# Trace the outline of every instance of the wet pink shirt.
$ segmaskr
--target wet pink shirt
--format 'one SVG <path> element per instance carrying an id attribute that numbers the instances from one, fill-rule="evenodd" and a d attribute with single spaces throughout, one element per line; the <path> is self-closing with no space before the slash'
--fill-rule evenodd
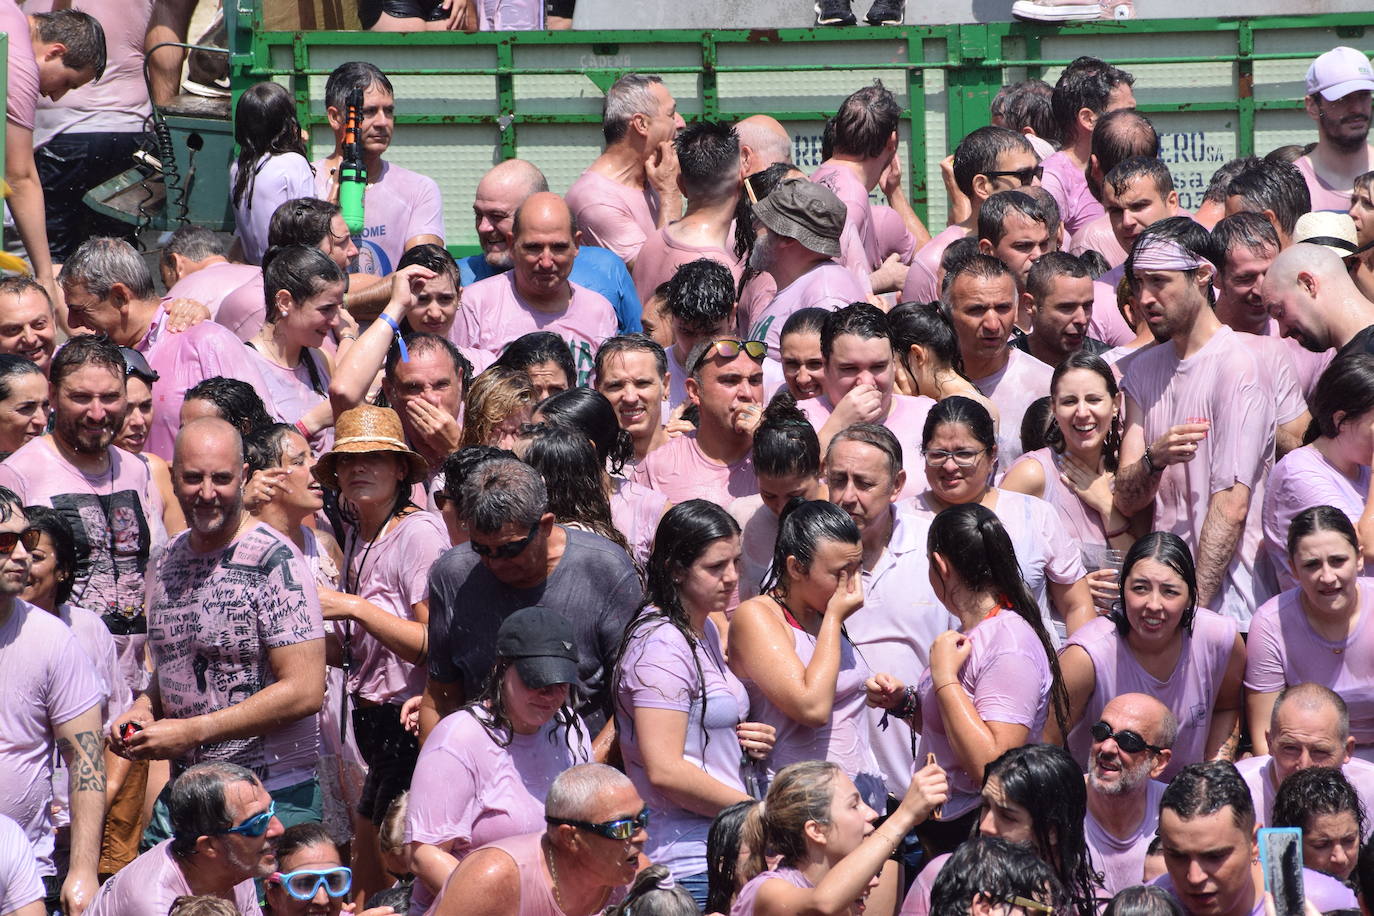
<path id="1" fill-rule="evenodd" d="M 669 440 L 664 446 L 649 453 L 635 470 L 631 480 L 662 492 L 673 504 L 696 498 L 708 499 L 723 507 L 729 506 L 734 499 L 758 493 L 759 487 L 752 461 L 752 451 L 732 465 L 722 465 L 706 457 L 698 445 L 695 431 Z"/>
<path id="2" fill-rule="evenodd" d="M 298 153 L 288 152 L 275 155 L 263 155 L 254 164 L 252 181 L 235 207 L 235 231 L 249 265 L 260 265 L 268 247 L 270 221 L 279 206 L 291 200 L 316 197 L 315 174 L 308 160 Z M 239 168 L 236 160 L 231 164 L 229 181 L 230 201 L 239 176 Z"/>
<path id="3" fill-rule="evenodd" d="M 1275 418 L 1278 425 L 1289 423 L 1301 416 L 1307 409 L 1307 403 L 1299 384 L 1291 350 L 1281 338 L 1257 335 L 1236 331 L 1238 337 L 1255 354 L 1261 370 L 1260 376 L 1275 404 Z"/>
<path id="4" fill-rule="evenodd" d="M 261 293 L 261 271 L 258 267 L 225 261 L 214 263 L 182 278 L 167 292 L 162 301 L 166 304 L 181 298 L 197 301 L 206 306 L 210 313 L 210 320 L 214 322 L 225 298 L 245 284 L 257 281 Z M 259 308 L 265 310 L 265 303 L 259 295 Z"/>
<path id="5" fill-rule="evenodd" d="M 1080 255 L 1089 250 L 1096 251 L 1104 257 L 1111 268 L 1122 264 L 1126 261 L 1128 253 L 1122 248 L 1111 227 L 1109 217 L 1104 213 L 1085 224 L 1078 232 L 1073 234 L 1067 249 L 1071 254 Z"/>
<path id="6" fill-rule="evenodd" d="M 1243 631 L 1255 609 L 1274 592 L 1269 577 L 1257 562 L 1262 538 L 1261 518 L 1266 478 L 1274 457 L 1275 405 L 1264 384 L 1257 359 L 1231 328 L 1222 326 L 1198 352 L 1181 361 L 1173 344 L 1147 348 L 1132 356 L 1122 378 L 1122 390 L 1141 408 L 1145 441 L 1155 442 L 1171 427 L 1193 416 L 1209 417 L 1212 426 L 1191 461 L 1169 466 L 1162 474 L 1155 500 L 1154 528 L 1178 534 L 1196 555 L 1211 495 L 1240 483 L 1250 488 L 1250 507 L 1241 538 L 1212 607 L 1240 621 Z"/>
<path id="7" fill-rule="evenodd" d="M 1118 305 L 1115 287 L 1096 279 L 1093 283 L 1094 301 L 1092 315 L 1090 319 L 1087 332 L 1089 336 L 1115 347 L 1124 346 L 1135 339 L 1135 333 L 1126 322 Z"/>
<path id="8" fill-rule="evenodd" d="M 1335 211 L 1346 213 L 1351 206 L 1352 190 L 1340 190 L 1333 187 L 1317 174 L 1309 154 L 1298 158 L 1294 164 L 1302 175 L 1309 191 L 1312 211 Z"/>
<path id="9" fill-rule="evenodd" d="M 1236 762 L 1236 766 L 1250 790 L 1254 806 L 1257 827 L 1267 827 L 1271 819 L 1273 803 L 1278 790 L 1271 755 L 1249 757 Z M 1353 756 L 1350 761 L 1341 766 L 1342 773 L 1355 789 L 1367 812 L 1374 803 L 1374 763 Z M 1374 832 L 1374 822 L 1367 821 L 1364 835 L 1366 839 Z"/>
<path id="10" fill-rule="evenodd" d="M 951 855 L 947 853 L 935 857 L 923 866 L 903 902 L 898 916 L 928 916 L 933 888 L 936 879 Z"/>
<path id="11" fill-rule="evenodd" d="M 30 25 L 26 15 L 13 0 L 0 0 L 0 33 L 8 34 L 6 120 L 16 126 L 33 132 L 35 125 L 35 114 L 40 93 L 39 73 L 32 46 Z"/>
<path id="12" fill-rule="evenodd" d="M 1050 384 L 1053 368 L 1021 350 L 1007 346 L 1008 360 L 1002 369 L 982 378 L 970 379 L 978 390 L 996 405 L 1000 416 L 996 438 L 998 449 L 999 468 L 1006 469 L 1022 454 L 1021 427 L 1025 412 L 1033 402 L 1050 394 Z"/>
<path id="13" fill-rule="evenodd" d="M 915 251 L 915 240 L 906 229 L 900 217 L 889 207 L 880 207 L 872 205 L 868 190 L 853 171 L 841 163 L 831 160 L 823 164 L 812 173 L 811 180 L 828 188 L 846 205 L 846 225 L 854 229 L 860 242 L 870 271 L 878 268 L 890 254 L 897 253 L 908 265 Z M 879 211 L 885 211 L 897 220 L 879 216 Z"/>
<path id="14" fill-rule="evenodd" d="M 804 874 L 795 869 L 780 865 L 776 868 L 757 875 L 743 886 L 732 903 L 729 916 L 753 916 L 755 909 L 755 900 L 762 885 L 771 880 L 780 880 L 798 888 L 805 889 L 815 887 Z"/>
<path id="15" fill-rule="evenodd" d="M 901 294 L 901 301 L 927 303 L 938 300 L 940 296 L 938 277 L 939 264 L 947 247 L 953 242 L 969 235 L 969 231 L 956 223 L 946 228 L 917 250 L 912 260 Z"/>
<path id="16" fill-rule="evenodd" d="M 1371 481 L 1371 468 L 1365 465 L 1359 466 L 1356 477 L 1352 480 L 1339 471 L 1312 445 L 1293 450 L 1277 463 L 1270 474 L 1263 499 L 1262 520 L 1265 553 L 1275 573 L 1279 588 L 1288 589 L 1296 585 L 1287 551 L 1287 537 L 1293 518 L 1312 506 L 1329 505 L 1344 511 L 1354 526 L 1362 516 Z"/>
<path id="17" fill-rule="evenodd" d="M 6 816 L 0 816 L 0 906 L 7 912 L 14 912 L 33 902 L 42 900 L 45 895 L 44 887 L 37 873 L 34 861 L 34 852 L 22 829 L 14 820 Z"/>
<path id="18" fill-rule="evenodd" d="M 745 265 L 732 252 L 717 246 L 699 246 L 686 244 L 675 239 L 670 233 L 670 227 L 666 227 L 648 235 L 633 263 L 632 273 L 635 287 L 641 303 L 648 302 L 658 285 L 671 279 L 677 268 L 684 264 L 701 259 L 713 260 L 730 269 L 737 288 Z"/>
<path id="19" fill-rule="evenodd" d="M 1120 838 L 1110 833 L 1097 822 L 1089 810 L 1086 814 L 1084 824 L 1085 839 L 1092 856 L 1093 867 L 1103 872 L 1103 887 L 1108 895 L 1114 896 L 1122 890 L 1142 883 L 1147 850 L 1157 831 L 1160 799 L 1167 785 L 1156 780 L 1149 780 L 1146 785 L 1147 794 L 1144 815 L 1138 826 L 1126 837 Z"/>
<path id="20" fill-rule="evenodd" d="M 741 528 L 741 556 L 738 588 L 740 602 L 761 594 L 761 584 L 772 564 L 775 543 L 779 527 L 778 517 L 764 504 L 760 495 L 755 494 L 734 500 L 727 508 Z"/>
<path id="21" fill-rule="evenodd" d="M 212 320 L 228 329 L 241 341 L 245 342 L 255 337 L 265 323 L 265 302 L 264 283 L 260 268 L 256 274 L 235 289 L 226 293 L 221 300 Z"/>
<path id="22" fill-rule="evenodd" d="M 462 297 L 463 308 L 459 309 L 450 334 L 462 346 L 472 347 L 496 353 L 522 335 L 537 331 L 548 331 L 558 334 L 570 347 L 577 372 L 577 385 L 586 386 L 589 382 L 596 351 L 606 339 L 616 334 L 618 323 L 612 304 L 597 292 L 570 282 L 570 301 L 560 313 L 541 311 L 527 302 L 516 289 L 514 271 L 509 271 L 464 287 Z"/>
<path id="23" fill-rule="evenodd" d="M 1058 206 L 1065 231 L 1072 236 L 1094 219 L 1105 214 L 1102 204 L 1093 196 L 1083 170 L 1073 163 L 1066 152 L 1062 150 L 1046 158 L 1041 164 L 1043 168 L 1042 185 L 1054 198 Z"/>
<path id="24" fill-rule="evenodd" d="M 194 894 L 187 881 L 179 863 L 171 853 L 169 838 L 141 855 L 107 881 L 99 890 L 90 908 L 86 916 L 166 916 L 177 897 Z M 241 916 L 261 916 L 254 880 L 248 879 L 233 887 L 234 905 Z"/>
<path id="25" fill-rule="evenodd" d="M 382 276 L 392 273 L 405 253 L 407 240 L 423 235 L 433 235 L 443 240 L 445 234 L 442 199 L 437 183 L 432 178 L 384 161 L 381 174 L 377 181 L 369 181 L 364 192 L 364 228 L 353 238 L 359 251 L 353 272 Z M 333 177 L 323 159 L 313 163 L 317 198 L 327 199 Z"/>
<path id="26" fill-rule="evenodd" d="M 915 236 L 911 234 L 900 214 L 890 206 L 870 206 L 878 241 L 878 249 L 884 260 L 892 254 L 897 254 L 903 264 L 909 265 L 914 257 L 919 247 Z"/>
<path id="27" fill-rule="evenodd" d="M 657 221 L 660 205 L 658 193 L 646 184 L 642 189 L 626 186 L 589 169 L 581 174 L 569 188 L 564 197 L 587 241 L 591 244 L 610 249 L 628 263 L 632 263 L 649 237 L 658 231 Z"/>
<path id="28" fill-rule="evenodd" d="M 633 558 L 642 564 L 647 564 L 653 545 L 659 523 L 669 504 L 668 498 L 658 491 L 624 478 L 613 477 L 610 501 L 613 523 L 630 544 Z"/>
<path id="29" fill-rule="evenodd" d="M 817 307 L 832 311 L 855 302 L 866 301 L 868 292 L 854 274 L 832 261 L 820 263 L 784 288 L 776 292 L 771 300 L 751 311 L 748 338 L 767 342 L 769 357 L 780 359 L 780 338 L 782 327 L 791 315 L 802 308 Z"/>
<path id="30" fill-rule="evenodd" d="M 907 476 L 905 486 L 899 495 L 899 499 L 908 499 L 928 490 L 924 459 L 921 453 L 922 434 L 928 413 L 935 405 L 935 400 L 922 395 L 912 396 L 892 393 L 887 415 L 878 421 L 896 436 L 902 449 L 903 466 Z M 834 407 L 826 395 L 821 395 L 798 402 L 798 406 L 818 433 L 833 413 Z"/>
<path id="31" fill-rule="evenodd" d="M 1065 485 L 1060 476 L 1059 464 L 1060 456 L 1052 449 L 1048 447 L 1023 454 L 1016 464 L 1034 460 L 1040 465 L 1044 479 L 1044 487 L 1040 498 L 1055 508 L 1058 512 L 1068 535 L 1082 547 L 1094 547 L 1101 548 L 1107 546 L 1106 530 L 1100 514 L 1082 501 L 1075 492 Z"/>

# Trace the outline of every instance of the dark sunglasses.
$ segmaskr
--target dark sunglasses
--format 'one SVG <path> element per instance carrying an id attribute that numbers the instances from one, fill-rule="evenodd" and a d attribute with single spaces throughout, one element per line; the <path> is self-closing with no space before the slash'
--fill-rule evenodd
<path id="1" fill-rule="evenodd" d="M 1090 728 L 1091 735 L 1095 741 L 1101 742 L 1114 737 L 1120 749 L 1128 753 L 1138 753 L 1147 749 L 1153 753 L 1159 753 L 1165 749 L 1148 743 L 1136 732 L 1129 730 L 1113 731 L 1112 727 L 1104 721 L 1099 721 Z"/>
<path id="2" fill-rule="evenodd" d="M 689 373 L 694 373 L 710 356 L 717 355 L 726 359 L 734 358 L 741 352 L 745 353 L 756 362 L 762 362 L 767 351 L 766 343 L 758 340 L 742 340 L 730 338 L 715 339 L 701 353 L 688 369 Z"/>
<path id="3" fill-rule="evenodd" d="M 622 841 L 631 839 L 639 830 L 648 827 L 650 813 L 646 806 L 637 816 L 598 823 L 570 819 L 546 818 L 547 823 L 558 825 L 568 825 L 595 833 L 608 839 Z"/>
<path id="4" fill-rule="evenodd" d="M 473 540 L 468 541 L 472 549 L 478 556 L 496 559 L 511 559 L 522 553 L 532 541 L 538 532 L 540 522 L 536 521 L 531 526 L 526 537 L 493 548 Z"/>
<path id="5" fill-rule="evenodd" d="M 456 498 L 442 491 L 437 491 L 433 493 L 433 499 L 436 507 L 441 513 L 449 502 L 457 502 Z"/>
<path id="6" fill-rule="evenodd" d="M 0 553 L 8 554 L 14 550 L 17 544 L 22 543 L 27 551 L 32 551 L 37 547 L 41 539 L 42 533 L 38 528 L 28 528 L 21 532 L 0 532 Z"/>
<path id="7" fill-rule="evenodd" d="M 268 829 L 271 821 L 275 815 L 275 801 L 269 803 L 268 808 L 259 814 L 250 817 L 240 824 L 225 829 L 220 833 L 229 834 L 237 834 L 254 838 L 263 836 Z"/>
<path id="8" fill-rule="evenodd" d="M 1005 177 L 1017 177 L 1022 187 L 1030 186 L 1034 180 L 1043 178 L 1043 166 L 1038 166 L 1017 170 L 1003 170 L 982 172 L 982 174 L 990 178 Z"/>
<path id="9" fill-rule="evenodd" d="M 149 384 L 156 382 L 159 378 L 159 374 L 151 367 L 144 357 L 139 351 L 126 347 L 120 347 L 119 350 L 125 361 L 125 377 L 136 376 Z"/>

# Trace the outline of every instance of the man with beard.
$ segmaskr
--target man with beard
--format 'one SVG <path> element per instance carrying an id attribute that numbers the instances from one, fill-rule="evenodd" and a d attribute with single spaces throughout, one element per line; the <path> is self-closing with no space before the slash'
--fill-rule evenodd
<path id="1" fill-rule="evenodd" d="M 1374 304 L 1359 291 L 1338 254 L 1323 246 L 1301 243 L 1285 249 L 1270 264 L 1261 289 L 1264 304 L 1283 336 L 1295 339 L 1307 350 L 1319 353 L 1333 347 L 1337 348 L 1336 358 L 1354 352 L 1374 352 Z"/>
<path id="2" fill-rule="evenodd" d="M 1095 864 L 1104 871 L 1104 888 L 1109 896 L 1141 882 L 1147 850 L 1157 830 L 1159 803 L 1166 785 L 1157 781 L 1171 760 L 1171 748 L 1178 731 L 1178 720 L 1160 701 L 1144 694 L 1130 693 L 1113 698 L 1104 708 L 1099 722 L 1092 727 L 1093 741 L 1088 759 L 1086 837 Z"/>
<path id="3" fill-rule="evenodd" d="M 1294 163 L 1302 174 L 1311 195 L 1312 209 L 1346 211 L 1350 208 L 1354 179 L 1374 168 L 1374 148 L 1367 143 L 1371 120 L 1371 100 L 1374 89 L 1374 76 L 1369 59 L 1356 49 L 1340 46 L 1317 57 L 1307 71 L 1305 109 L 1317 123 L 1318 136 L 1315 148 Z"/>
<path id="4" fill-rule="evenodd" d="M 116 752 L 134 759 L 170 759 L 174 777 L 194 764 L 209 760 L 235 763 L 257 773 L 286 825 L 321 818 L 320 789 L 314 772 L 318 746 L 317 716 L 324 697 L 325 653 L 322 615 L 313 577 L 299 550 L 279 532 L 249 516 L 242 505 L 245 468 L 241 436 L 228 422 L 215 418 L 200 418 L 185 425 L 178 436 L 172 471 L 173 488 L 190 528 L 168 545 L 148 590 L 148 633 L 155 674 L 151 685 L 113 725 L 110 738 Z M 165 790 L 156 807 L 144 841 L 186 835 L 168 816 Z"/>
<path id="5" fill-rule="evenodd" d="M 550 190 L 546 178 L 534 164 L 520 159 L 508 159 L 494 166 L 479 180 L 473 203 L 475 226 L 482 252 L 457 260 L 462 288 L 512 269 L 513 223 L 516 211 L 533 194 Z M 569 280 L 597 292 L 609 300 L 616 311 L 620 334 L 641 331 L 641 302 L 624 261 L 611 250 L 586 243 L 578 232 L 579 249 Z"/>
<path id="6" fill-rule="evenodd" d="M 269 877 L 278 867 L 272 844 L 285 830 L 274 809 L 273 800 L 252 772 L 231 763 L 208 762 L 190 768 L 173 783 L 168 799 L 174 837 L 153 847 L 115 875 L 102 888 L 87 916 L 165 916 L 176 897 L 189 894 L 206 895 L 232 900 L 241 916 L 260 916 L 254 880 Z"/>

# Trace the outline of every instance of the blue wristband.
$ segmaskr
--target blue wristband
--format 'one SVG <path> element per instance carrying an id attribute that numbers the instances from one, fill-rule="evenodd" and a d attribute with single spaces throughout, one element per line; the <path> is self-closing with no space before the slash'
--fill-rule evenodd
<path id="1" fill-rule="evenodd" d="M 384 312 L 379 314 L 379 318 L 391 327 L 394 333 L 396 341 L 400 351 L 400 358 L 402 362 L 409 362 L 408 349 L 398 323 L 389 315 Z"/>

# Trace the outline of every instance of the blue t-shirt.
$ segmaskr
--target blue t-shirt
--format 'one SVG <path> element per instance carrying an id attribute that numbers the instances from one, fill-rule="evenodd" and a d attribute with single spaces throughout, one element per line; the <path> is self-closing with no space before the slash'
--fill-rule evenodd
<path id="1" fill-rule="evenodd" d="M 612 304 L 618 319 L 618 334 L 642 332 L 641 314 L 642 308 L 631 275 L 624 263 L 614 252 L 604 248 L 584 245 L 579 248 L 570 277 L 571 282 L 590 289 L 602 295 Z M 497 274 L 480 253 L 458 260 L 461 283 L 464 287 Z"/>

